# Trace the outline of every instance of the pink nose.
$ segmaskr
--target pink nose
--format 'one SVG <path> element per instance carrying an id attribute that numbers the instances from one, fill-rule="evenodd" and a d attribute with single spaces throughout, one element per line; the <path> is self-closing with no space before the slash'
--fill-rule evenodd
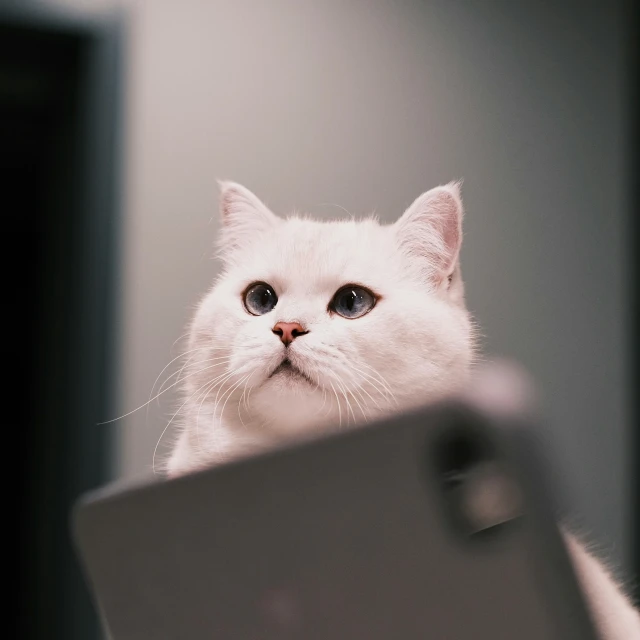
<path id="1" fill-rule="evenodd" d="M 279 336 L 282 342 L 287 346 L 297 337 L 308 333 L 299 323 L 279 322 L 272 329 L 273 333 Z"/>

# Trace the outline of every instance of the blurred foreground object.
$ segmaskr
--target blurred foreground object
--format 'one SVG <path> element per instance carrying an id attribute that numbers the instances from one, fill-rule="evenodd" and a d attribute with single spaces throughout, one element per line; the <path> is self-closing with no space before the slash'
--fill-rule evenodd
<path id="1" fill-rule="evenodd" d="M 415 413 L 400 415 L 367 427 L 321 437 L 175 479 L 134 487 L 112 487 L 85 497 L 75 512 L 75 534 L 90 581 L 114 640 L 143 637 L 165 640 L 181 638 L 296 638 L 308 640 L 416 638 L 476 638 L 480 640 L 596 640 L 567 553 L 557 527 L 542 466 L 529 384 L 512 365 L 498 364 L 480 373 L 466 397 L 433 405 Z"/>

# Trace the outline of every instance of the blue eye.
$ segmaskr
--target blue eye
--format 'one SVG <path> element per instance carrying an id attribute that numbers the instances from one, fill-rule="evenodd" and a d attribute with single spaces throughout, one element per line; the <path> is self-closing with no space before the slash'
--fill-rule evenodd
<path id="1" fill-rule="evenodd" d="M 376 300 L 375 296 L 369 291 L 361 286 L 353 285 L 347 285 L 339 290 L 334 296 L 329 308 L 345 318 L 352 319 L 358 318 L 366 314 L 375 306 Z"/>
<path id="2" fill-rule="evenodd" d="M 255 283 L 248 288 L 244 295 L 244 304 L 247 311 L 255 316 L 263 315 L 271 311 L 276 305 L 278 300 L 275 292 L 270 285 L 263 283 Z"/>

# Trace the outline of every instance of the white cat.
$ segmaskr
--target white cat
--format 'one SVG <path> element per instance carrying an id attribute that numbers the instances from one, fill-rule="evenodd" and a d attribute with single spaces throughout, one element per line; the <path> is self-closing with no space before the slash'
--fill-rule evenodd
<path id="1" fill-rule="evenodd" d="M 263 449 L 288 437 L 320 429 L 364 423 L 373 418 L 441 398 L 465 386 L 474 360 L 474 325 L 465 306 L 459 261 L 463 211 L 458 182 L 438 187 L 421 195 L 393 225 L 381 225 L 374 219 L 320 222 L 297 216 L 284 219 L 275 216 L 253 193 L 235 183 L 221 183 L 221 215 L 220 254 L 225 269 L 200 304 L 191 327 L 188 357 L 183 373 L 184 386 L 183 423 L 167 468 L 171 477 Z M 572 536 L 567 536 L 568 548 L 603 640 L 640 640 L 640 617 L 601 565 Z"/>

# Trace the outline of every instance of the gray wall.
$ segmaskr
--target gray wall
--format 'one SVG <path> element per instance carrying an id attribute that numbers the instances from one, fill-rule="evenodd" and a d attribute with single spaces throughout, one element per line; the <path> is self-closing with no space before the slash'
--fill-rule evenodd
<path id="1" fill-rule="evenodd" d="M 276 211 L 303 209 L 322 217 L 339 211 L 322 203 L 337 203 L 355 213 L 376 212 L 392 221 L 418 193 L 443 181 L 463 177 L 467 216 L 463 263 L 470 305 L 484 329 L 486 353 L 514 356 L 533 372 L 544 393 L 554 449 L 586 524 L 614 554 L 624 557 L 627 541 L 627 386 L 625 208 L 622 157 L 622 72 L 615 4 L 598 11 L 567 3 L 528 10 L 512 2 L 403 2 L 376 0 L 282 0 L 239 2 L 185 0 L 128 3 L 132 12 L 128 112 L 127 214 L 123 323 L 122 413 L 145 402 L 157 373 L 179 350 L 171 345 L 182 333 L 192 307 L 219 268 L 210 258 L 217 227 L 216 177 L 232 178 L 257 191 Z M 171 399 L 159 409 L 138 412 L 122 421 L 119 470 L 126 477 L 149 469 L 154 446 L 171 413 Z"/>

